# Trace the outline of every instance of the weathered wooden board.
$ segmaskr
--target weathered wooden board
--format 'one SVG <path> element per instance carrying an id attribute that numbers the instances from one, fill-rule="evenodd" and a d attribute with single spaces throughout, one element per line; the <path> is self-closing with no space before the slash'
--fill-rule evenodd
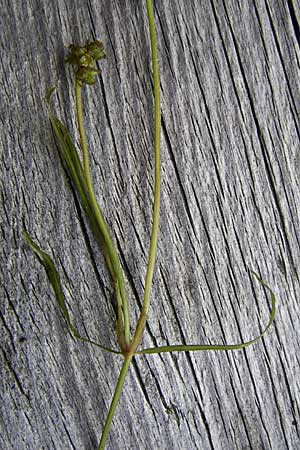
<path id="1" fill-rule="evenodd" d="M 265 339 L 253 347 L 240 352 L 179 354 L 139 357 L 132 368 L 109 436 L 108 449 L 187 450 L 296 450 L 300 448 L 299 387 L 299 321 L 300 211 L 299 105 L 299 0 L 268 0 L 164 0 L 155 2 L 161 69 L 162 114 L 162 211 L 159 248 L 149 321 L 144 346 L 172 343 L 236 343 L 256 336 L 268 320 L 271 305 L 267 294 L 250 278 L 248 268 L 258 271 L 279 296 L 276 322 Z M 56 112 L 74 133 L 72 73 L 64 66 L 65 46 L 97 37 L 104 41 L 107 53 L 99 83 L 85 92 L 86 120 L 92 154 L 92 171 L 98 197 L 117 244 L 128 281 L 133 322 L 137 318 L 142 296 L 151 224 L 153 168 L 153 107 L 148 30 L 144 2 L 132 0 L 76 0 L 42 1 L 1 0 L 1 34 L 1 380 L 0 449 L 96 450 L 120 367 L 121 360 L 70 339 L 44 273 L 21 237 L 23 225 L 53 255 L 63 279 L 67 300 L 78 328 L 106 345 L 116 346 L 110 280 L 62 169 L 43 100 L 47 87 L 57 83 Z"/>

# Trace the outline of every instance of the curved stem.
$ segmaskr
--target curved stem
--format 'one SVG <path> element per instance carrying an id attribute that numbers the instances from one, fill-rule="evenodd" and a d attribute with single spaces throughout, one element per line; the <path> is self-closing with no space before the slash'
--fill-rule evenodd
<path id="1" fill-rule="evenodd" d="M 87 139 L 84 125 L 83 114 L 82 96 L 81 93 L 82 86 L 78 80 L 76 80 L 75 91 L 76 103 L 76 107 L 78 126 L 83 157 L 83 167 L 87 190 L 94 212 L 96 220 L 103 236 L 108 253 L 113 272 L 112 275 L 115 282 L 117 279 L 118 288 L 120 291 L 120 296 L 122 303 L 122 309 L 124 320 L 124 335 L 126 344 L 129 344 L 130 340 L 130 325 L 127 299 L 124 280 L 118 256 L 116 251 L 103 215 L 96 198 L 91 178 L 89 158 Z"/>
<path id="2" fill-rule="evenodd" d="M 146 276 L 145 283 L 144 299 L 141 313 L 137 325 L 136 330 L 132 344 L 132 348 L 136 348 L 141 340 L 147 318 L 150 302 L 151 288 L 154 270 L 157 246 L 159 227 L 160 205 L 160 145 L 161 123 L 160 94 L 160 78 L 158 58 L 157 42 L 154 18 L 154 14 L 152 0 L 146 0 L 147 11 L 149 27 L 151 47 L 153 76 L 154 106 L 154 147 L 155 159 L 154 182 L 154 194 L 153 215 L 153 219 L 149 253 Z"/>
<path id="3" fill-rule="evenodd" d="M 276 310 L 276 297 L 274 293 L 271 289 L 256 273 L 252 271 L 252 274 L 261 285 L 268 290 L 271 295 L 272 307 L 269 322 L 259 336 L 249 341 L 244 342 L 237 344 L 227 345 L 229 344 L 220 345 L 216 344 L 208 345 L 175 345 L 144 349 L 135 353 L 135 355 L 144 354 L 153 354 L 175 352 L 184 352 L 209 350 L 220 351 L 239 350 L 247 347 L 254 344 L 261 339 L 265 335 L 272 324 L 275 318 Z"/>
<path id="4" fill-rule="evenodd" d="M 116 388 L 114 394 L 110 407 L 106 420 L 105 426 L 104 427 L 99 445 L 98 450 L 104 450 L 106 442 L 110 428 L 120 396 L 129 367 L 132 359 L 132 355 L 125 357 L 121 370 L 118 380 Z"/>

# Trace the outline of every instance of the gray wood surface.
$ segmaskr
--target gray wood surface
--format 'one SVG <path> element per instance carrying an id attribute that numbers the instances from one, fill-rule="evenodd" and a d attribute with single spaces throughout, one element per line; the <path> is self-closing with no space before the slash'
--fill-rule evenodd
<path id="1" fill-rule="evenodd" d="M 299 374 L 300 159 L 299 154 L 299 0 L 178 0 L 155 1 L 161 72 L 162 114 L 162 206 L 160 236 L 150 315 L 143 346 L 177 343 L 235 343 L 255 337 L 267 322 L 270 311 L 270 299 L 251 277 L 247 269 L 254 269 L 272 286 L 279 300 L 276 322 L 263 342 L 240 352 L 179 354 L 139 357 L 132 366 L 109 437 L 107 448 L 113 450 L 249 450 L 296 450 L 300 449 Z M 0 449 L 96 450 L 122 360 L 70 339 L 43 270 L 21 237 L 23 225 L 54 258 L 61 274 L 70 311 L 80 331 L 108 346 L 116 346 L 110 280 L 74 196 L 69 182 L 62 169 L 43 100 L 47 87 L 58 84 L 54 105 L 57 113 L 74 134 L 74 97 L 71 71 L 63 65 L 67 45 L 97 37 L 104 41 L 107 53 L 99 83 L 85 91 L 86 118 L 97 194 L 118 247 L 128 282 L 132 322 L 136 320 L 141 303 L 151 224 L 153 168 L 153 112 L 148 31 L 144 2 L 132 0 L 40 0 L 0 0 L 1 80 L 1 358 Z"/>

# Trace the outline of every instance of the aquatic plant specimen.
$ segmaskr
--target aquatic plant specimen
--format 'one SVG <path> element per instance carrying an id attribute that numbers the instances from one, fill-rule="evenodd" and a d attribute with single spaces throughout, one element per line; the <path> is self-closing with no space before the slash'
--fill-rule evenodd
<path id="1" fill-rule="evenodd" d="M 152 348 L 139 349 L 140 344 L 146 324 L 150 302 L 151 287 L 155 264 L 159 225 L 160 207 L 160 138 L 161 126 L 160 103 L 160 79 L 157 44 L 152 0 L 146 0 L 151 46 L 154 94 L 154 157 L 155 161 L 154 178 L 154 193 L 152 227 L 149 253 L 145 283 L 143 305 L 133 335 L 130 331 L 130 316 L 123 272 L 117 251 L 100 207 L 97 201 L 91 176 L 88 144 L 83 117 L 82 90 L 88 85 L 94 85 L 99 71 L 97 62 L 106 57 L 103 44 L 98 40 L 81 45 L 71 45 L 66 60 L 74 68 L 77 124 L 80 138 L 81 158 L 67 129 L 51 110 L 50 101 L 55 88 L 50 88 L 46 97 L 50 121 L 59 144 L 60 155 L 64 166 L 72 181 L 82 208 L 103 254 L 105 262 L 109 271 L 117 303 L 117 320 L 116 333 L 120 349 L 116 350 L 108 348 L 81 335 L 74 326 L 69 315 L 59 275 L 50 256 L 41 249 L 24 230 L 24 235 L 29 245 L 45 269 L 59 307 L 68 327 L 69 332 L 77 339 L 96 346 L 105 351 L 118 355 L 123 358 L 123 363 L 103 430 L 98 450 L 104 449 L 111 424 L 127 373 L 133 358 L 143 354 L 152 354 L 168 352 L 183 352 L 207 350 L 238 350 L 253 344 L 263 337 L 273 322 L 275 315 L 275 295 L 266 283 L 253 271 L 253 274 L 257 281 L 271 293 L 272 308 L 269 321 L 263 332 L 256 338 L 252 340 L 233 345 L 175 345 Z"/>

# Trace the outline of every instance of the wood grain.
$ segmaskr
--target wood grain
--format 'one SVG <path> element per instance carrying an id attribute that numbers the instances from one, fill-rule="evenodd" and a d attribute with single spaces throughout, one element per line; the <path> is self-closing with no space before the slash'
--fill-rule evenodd
<path id="1" fill-rule="evenodd" d="M 235 343 L 255 337 L 267 322 L 270 309 L 269 296 L 249 277 L 249 267 L 260 273 L 277 294 L 278 304 L 276 322 L 264 340 L 241 352 L 208 352 L 140 357 L 134 361 L 109 437 L 108 450 L 189 450 L 296 450 L 300 449 L 299 388 L 299 297 L 300 234 L 299 81 L 299 31 L 300 5 L 298 0 L 240 0 L 155 1 L 161 72 L 162 116 L 162 211 L 159 247 L 150 315 L 143 346 L 177 343 Z M 75 0 L 42 1 L 1 0 L 1 248 L 1 360 L 0 449 L 96 450 L 122 361 L 70 339 L 43 271 L 21 237 L 23 226 L 54 257 L 62 277 L 69 306 L 79 330 L 108 346 L 116 346 L 110 280 L 60 162 L 43 99 L 48 86 L 58 85 L 55 110 L 74 134 L 75 130 L 73 85 L 71 71 L 63 65 L 67 45 L 97 37 L 104 41 L 107 53 L 99 83 L 85 92 L 86 120 L 92 155 L 92 171 L 98 197 L 117 244 L 128 282 L 132 320 L 136 320 L 141 303 L 151 224 L 153 169 L 153 112 L 148 31 L 144 2 L 132 0 Z"/>

